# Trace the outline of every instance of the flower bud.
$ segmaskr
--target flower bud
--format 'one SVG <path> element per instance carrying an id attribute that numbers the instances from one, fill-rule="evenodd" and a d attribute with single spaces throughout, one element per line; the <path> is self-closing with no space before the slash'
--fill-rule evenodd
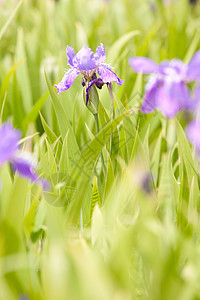
<path id="1" fill-rule="evenodd" d="M 86 101 L 86 89 L 84 89 L 83 93 L 84 103 L 85 103 L 87 108 L 90 110 L 93 115 L 98 114 L 99 98 L 99 96 L 96 88 L 95 85 L 92 85 L 89 90 L 88 92 L 89 94 L 89 99 L 90 100 Z"/>

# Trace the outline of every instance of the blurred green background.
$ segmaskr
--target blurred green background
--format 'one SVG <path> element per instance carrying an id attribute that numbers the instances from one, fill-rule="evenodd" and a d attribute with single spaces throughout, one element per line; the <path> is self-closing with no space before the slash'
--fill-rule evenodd
<path id="1" fill-rule="evenodd" d="M 49 179 L 52 185 L 52 192 L 42 192 L 40 188 L 13 174 L 8 164 L 0 169 L 2 188 L 0 195 L 0 299 L 39 299 L 120 300 L 143 299 L 160 300 L 166 299 L 187 300 L 200 299 L 200 246 L 199 241 L 200 223 L 198 159 L 189 144 L 183 129 L 192 116 L 181 112 L 177 119 L 167 120 L 158 112 L 143 116 L 139 110 L 147 78 L 133 73 L 128 64 L 129 56 L 146 56 L 156 61 L 178 57 L 187 63 L 200 47 L 200 4 L 192 5 L 186 0 L 175 0 L 165 6 L 161 0 L 112 0 L 107 2 L 99 0 L 27 0 L 21 1 L 7 0 L 0 3 L 0 122 L 9 120 L 17 128 L 21 129 L 25 138 L 22 148 L 32 152 L 39 162 L 38 168 L 40 175 Z M 81 78 L 77 78 L 71 89 L 57 96 L 52 86 L 60 81 L 67 67 L 66 46 L 70 45 L 77 51 L 84 45 L 88 45 L 94 51 L 101 42 L 105 45 L 107 62 L 113 66 L 117 75 L 126 81 L 121 87 L 114 85 L 116 120 L 110 120 L 110 97 L 105 85 L 99 93 L 101 103 L 99 108 L 100 134 L 96 135 L 94 118 L 84 104 L 82 93 Z M 103 155 L 106 169 L 103 173 L 99 152 Z M 129 109 L 135 110 L 131 115 Z M 44 69 L 47 75 L 45 80 Z"/>

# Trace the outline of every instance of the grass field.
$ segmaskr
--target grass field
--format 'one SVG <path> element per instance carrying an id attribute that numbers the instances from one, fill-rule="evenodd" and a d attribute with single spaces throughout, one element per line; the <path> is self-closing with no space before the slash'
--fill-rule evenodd
<path id="1" fill-rule="evenodd" d="M 168 118 L 158 110 L 145 114 L 141 112 L 148 75 L 136 74 L 128 63 L 130 57 L 145 56 L 156 62 L 178 58 L 187 64 L 200 48 L 200 3 L 192 4 L 187 0 L 171 0 L 169 4 L 159 0 L 62 0 L 58 1 L 44 0 L 7 0 L 0 3 L 0 123 L 9 122 L 22 132 L 21 149 L 31 154 L 38 161 L 37 172 L 50 183 L 51 188 L 47 190 L 14 172 L 9 163 L 0 164 L 0 300 L 20 299 L 69 300 L 196 300 L 200 299 L 200 236 L 199 159 L 198 152 L 188 140 L 185 130 L 190 121 L 199 115 L 198 109 L 193 112 L 181 111 L 172 118 Z M 99 99 L 98 113 L 99 129 L 96 125 L 94 116 L 85 104 L 80 74 L 70 89 L 58 95 L 54 85 L 60 82 L 67 67 L 66 46 L 74 47 L 76 54 L 85 44 L 95 51 L 100 44 L 104 44 L 107 57 L 106 62 L 111 64 L 115 72 L 124 82 L 121 86 L 113 82 L 114 108 L 106 84 L 98 91 Z M 192 82 L 189 86 L 192 93 L 196 85 Z"/>

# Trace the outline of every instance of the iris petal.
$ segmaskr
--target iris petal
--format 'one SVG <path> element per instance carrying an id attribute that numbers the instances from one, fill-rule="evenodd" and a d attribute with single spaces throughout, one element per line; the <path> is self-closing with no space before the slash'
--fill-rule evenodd
<path id="1" fill-rule="evenodd" d="M 142 73 L 146 74 L 159 72 L 159 66 L 154 62 L 148 58 L 144 57 L 132 57 L 129 59 L 129 63 L 130 65 L 136 73 Z"/>
<path id="2" fill-rule="evenodd" d="M 185 87 L 183 82 L 176 83 L 172 83 L 164 82 L 159 88 L 157 96 L 157 106 L 167 118 L 173 117 L 181 110 L 185 108 L 186 108 L 188 102 L 190 102 L 190 95 L 188 89 Z"/>
<path id="3" fill-rule="evenodd" d="M 187 75 L 188 80 L 191 81 L 196 80 L 200 80 L 200 50 L 196 52 L 192 58 L 188 66 Z"/>
<path id="4" fill-rule="evenodd" d="M 159 81 L 153 78 L 146 86 L 146 91 L 144 99 L 144 102 L 141 108 L 141 111 L 144 113 L 149 113 L 156 109 L 156 101 L 158 88 L 160 83 L 159 82 Z"/>
<path id="5" fill-rule="evenodd" d="M 96 52 L 94 55 L 95 58 L 98 65 L 99 64 L 104 63 L 106 59 L 105 49 L 103 44 L 101 42 L 100 46 L 97 47 Z"/>
<path id="6" fill-rule="evenodd" d="M 53 85 L 57 88 L 57 92 L 58 94 L 70 88 L 74 82 L 75 78 L 81 73 L 75 69 L 69 69 L 65 74 L 61 81 L 61 82 L 56 85 Z"/>
<path id="7" fill-rule="evenodd" d="M 21 133 L 18 130 L 14 129 L 10 123 L 4 123 L 0 129 L 0 142 L 1 140 L 0 147 L 0 164 L 1 164 L 12 159 L 14 156 L 18 148 L 19 148 L 18 143 L 21 137 Z"/>
<path id="8" fill-rule="evenodd" d="M 67 56 L 68 60 L 68 65 L 72 67 L 74 67 L 74 62 L 73 61 L 76 55 L 75 56 L 75 52 L 73 48 L 69 46 L 67 46 L 66 51 Z"/>
<path id="9" fill-rule="evenodd" d="M 76 64 L 76 68 L 80 70 L 87 71 L 91 70 L 96 68 L 96 64 L 97 65 L 95 60 L 93 51 L 87 46 L 83 46 L 79 52 L 77 54 L 74 59 L 74 63 Z"/>
<path id="10" fill-rule="evenodd" d="M 113 81 L 119 84 L 120 85 L 122 85 L 124 81 L 117 77 L 117 76 L 111 69 L 108 65 L 103 64 L 98 67 L 97 71 L 100 77 L 104 83 L 111 83 Z"/>
<path id="11" fill-rule="evenodd" d="M 45 189 L 49 189 L 50 187 L 50 185 L 48 181 L 42 178 L 39 178 L 39 177 L 35 170 L 36 165 L 32 158 L 29 155 L 29 153 L 21 153 L 17 155 L 16 156 L 14 160 L 13 159 L 12 166 L 13 170 L 18 172 L 20 175 L 29 179 L 32 181 L 37 183 L 41 185 Z"/>

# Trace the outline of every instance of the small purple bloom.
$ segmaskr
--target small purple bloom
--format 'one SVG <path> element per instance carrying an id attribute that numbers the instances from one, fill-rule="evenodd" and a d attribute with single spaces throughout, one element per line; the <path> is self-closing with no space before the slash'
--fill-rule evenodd
<path id="1" fill-rule="evenodd" d="M 200 121 L 193 120 L 187 127 L 186 130 L 186 134 L 190 142 L 195 146 L 196 146 L 197 151 L 200 156 L 200 137 L 199 132 L 200 134 Z"/>
<path id="2" fill-rule="evenodd" d="M 120 85 L 123 84 L 123 80 L 119 79 L 116 74 L 112 71 L 112 67 L 105 63 L 106 57 L 105 50 L 103 44 L 98 46 L 95 53 L 87 46 L 83 46 L 81 50 L 76 54 L 73 48 L 68 45 L 66 49 L 67 52 L 68 64 L 71 68 L 66 71 L 64 76 L 60 83 L 55 86 L 58 94 L 70 88 L 78 75 L 80 74 L 83 76 L 83 80 L 82 85 L 85 86 L 87 82 L 96 79 L 93 83 L 98 87 L 100 79 L 103 84 L 107 83 L 111 83 L 113 81 Z M 97 80 L 96 74 L 97 73 L 101 76 Z"/>
<path id="3" fill-rule="evenodd" d="M 23 152 L 19 150 L 19 143 L 21 138 L 21 134 L 19 130 L 14 129 L 10 123 L 5 123 L 1 126 L 0 131 L 0 141 L 1 139 L 0 148 L 0 167 L 2 166 L 1 165 L 7 162 L 11 163 L 13 170 L 18 172 L 20 175 L 28 178 L 32 181 L 42 185 L 45 190 L 47 187 L 47 182 L 44 180 L 39 178 L 37 173 L 35 171 L 36 165 L 30 153 Z"/>
<path id="4" fill-rule="evenodd" d="M 21 138 L 21 134 L 18 130 L 14 130 L 10 123 L 4 123 L 0 129 L 0 142 L 1 140 L 0 147 L 0 165 L 7 161 L 8 161 L 12 160 L 19 147 L 18 143 Z"/>
<path id="5" fill-rule="evenodd" d="M 193 57 L 188 65 L 184 64 L 180 59 L 174 59 L 170 61 L 164 61 L 159 64 L 157 64 L 151 60 L 145 57 L 132 57 L 129 61 L 130 65 L 134 70 L 137 73 L 151 74 L 148 83 L 146 84 L 145 91 L 144 102 L 141 109 L 143 113 L 150 113 L 158 107 L 166 117 L 172 117 L 176 115 L 180 110 L 185 109 L 192 109 L 194 105 L 187 83 L 197 80 L 200 80 L 200 51 L 198 51 Z"/>

